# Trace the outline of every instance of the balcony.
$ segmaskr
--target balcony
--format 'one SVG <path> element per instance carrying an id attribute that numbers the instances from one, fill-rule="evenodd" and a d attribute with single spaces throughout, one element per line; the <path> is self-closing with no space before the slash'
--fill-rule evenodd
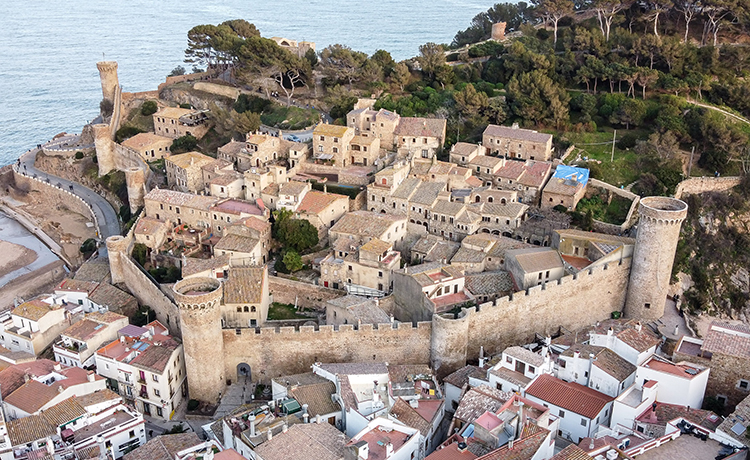
<path id="1" fill-rule="evenodd" d="M 139 397 L 141 398 L 148 399 L 149 397 L 148 392 L 143 390 L 142 389 L 139 393 Z"/>

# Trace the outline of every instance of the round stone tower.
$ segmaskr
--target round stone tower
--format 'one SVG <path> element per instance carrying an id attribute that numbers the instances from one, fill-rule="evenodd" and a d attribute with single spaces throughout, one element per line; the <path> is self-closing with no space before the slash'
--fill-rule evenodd
<path id="1" fill-rule="evenodd" d="M 437 375 L 441 378 L 466 365 L 468 346 L 469 314 L 467 314 L 457 319 L 451 319 L 435 314 L 432 318 L 432 327 L 430 353 L 431 359 L 431 364 Z"/>
<path id="2" fill-rule="evenodd" d="M 133 239 L 118 235 L 107 237 L 106 244 L 110 266 L 111 276 L 113 284 L 123 282 L 125 281 L 122 264 L 123 258 L 129 257 L 130 245 Z"/>
<path id="3" fill-rule="evenodd" d="M 626 317 L 650 321 L 658 319 L 663 315 L 669 286 L 676 249 L 679 238 L 681 225 L 687 214 L 688 205 L 679 199 L 664 197 L 645 197 L 640 202 L 638 209 L 639 216 L 637 236 L 632 262 L 626 303 L 624 313 Z"/>
<path id="4" fill-rule="evenodd" d="M 173 286 L 175 301 L 179 307 L 181 327 L 190 398 L 213 403 L 217 402 L 225 384 L 225 377 L 223 339 L 221 324 L 221 313 L 222 285 L 217 279 L 205 277 L 195 277 L 182 280 Z"/>
<path id="5" fill-rule="evenodd" d="M 145 174 L 142 168 L 132 167 L 125 170 L 125 174 L 128 197 L 131 212 L 135 213 L 139 207 L 144 206 L 145 182 Z"/>
<path id="6" fill-rule="evenodd" d="M 115 94 L 119 85 L 117 71 L 118 65 L 116 61 L 102 61 L 97 63 L 97 67 L 99 71 L 102 89 L 103 99 L 107 99 L 114 104 L 115 99 Z"/>
<path id="7" fill-rule="evenodd" d="M 93 126 L 95 146 L 96 151 L 99 177 L 104 175 L 116 168 L 115 161 L 115 146 L 111 136 L 110 126 L 107 124 L 97 124 Z"/>

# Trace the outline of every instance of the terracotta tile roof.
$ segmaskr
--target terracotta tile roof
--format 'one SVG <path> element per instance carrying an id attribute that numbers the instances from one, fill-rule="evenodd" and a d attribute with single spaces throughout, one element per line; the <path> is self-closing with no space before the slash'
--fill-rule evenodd
<path id="1" fill-rule="evenodd" d="M 122 401 L 122 397 L 118 394 L 108 389 L 103 389 L 84 395 L 75 397 L 77 402 L 83 407 L 85 408 L 88 406 L 95 405 L 107 401 L 115 400 Z"/>
<path id="2" fill-rule="evenodd" d="M 714 432 L 721 423 L 723 418 L 713 412 L 708 410 L 697 409 L 678 405 L 662 403 L 657 402 L 655 412 L 651 406 L 636 418 L 640 422 L 664 426 L 668 423 L 679 418 L 683 418 L 695 425 L 699 425 Z"/>
<path id="3" fill-rule="evenodd" d="M 376 254 L 382 254 L 391 249 L 393 244 L 388 243 L 377 238 L 374 238 L 369 241 L 360 247 L 360 251 L 370 252 Z"/>
<path id="4" fill-rule="evenodd" d="M 542 446 L 549 432 L 548 430 L 539 427 L 535 424 L 526 424 L 523 428 L 519 437 L 514 443 L 512 448 L 507 444 L 479 458 L 478 460 L 531 460 Z"/>
<path id="5" fill-rule="evenodd" d="M 475 296 L 482 295 L 492 295 L 513 290 L 513 281 L 509 272 L 505 271 L 498 271 L 494 272 L 485 272 L 465 275 L 465 288 Z"/>
<path id="6" fill-rule="evenodd" d="M 99 331 L 106 328 L 106 326 L 100 323 L 87 318 L 84 319 L 73 324 L 60 334 L 77 340 L 84 341 L 84 342 L 95 336 Z"/>
<path id="7" fill-rule="evenodd" d="M 171 146 L 173 139 L 158 135 L 149 132 L 147 133 L 139 133 L 122 142 L 122 145 L 137 151 L 143 150 L 157 143 L 164 144 Z"/>
<path id="8" fill-rule="evenodd" d="M 194 113 L 195 111 L 191 109 L 185 109 L 178 107 L 165 107 L 158 109 L 160 110 L 153 115 L 158 116 L 166 118 L 179 119 L 180 117 Z"/>
<path id="9" fill-rule="evenodd" d="M 87 413 L 84 407 L 79 403 L 75 397 L 71 397 L 43 411 L 42 413 L 45 419 L 51 424 L 55 426 L 59 426 L 71 421 L 86 414 Z"/>
<path id="10" fill-rule="evenodd" d="M 406 382 L 411 383 L 415 380 L 419 380 L 420 376 L 423 379 L 431 379 L 433 374 L 431 369 L 428 365 L 414 364 L 405 364 L 399 365 L 393 364 L 389 364 L 388 367 L 389 378 L 392 384 L 396 384 Z"/>
<path id="11" fill-rule="evenodd" d="M 725 434 L 733 438 L 746 446 L 750 446 L 750 439 L 745 434 L 748 426 L 750 426 L 750 396 L 747 396 L 735 407 L 734 412 L 724 419 L 722 423 L 718 426 L 716 431 L 720 431 Z M 737 429 L 738 433 L 733 430 Z"/>
<path id="12" fill-rule="evenodd" d="M 443 379 L 444 383 L 448 383 L 460 389 L 469 384 L 469 377 L 475 377 L 486 378 L 486 371 L 477 366 L 467 365 L 450 374 Z"/>
<path id="13" fill-rule="evenodd" d="M 240 253 L 252 253 L 259 243 L 258 239 L 235 234 L 227 234 L 221 238 L 215 246 L 214 251 L 219 250 L 230 251 Z"/>
<path id="14" fill-rule="evenodd" d="M 481 148 L 481 145 L 470 143 L 462 142 L 458 142 L 454 144 L 451 150 L 451 153 L 461 155 L 465 155 L 467 156 L 471 154 L 476 152 L 478 148 Z"/>
<path id="15" fill-rule="evenodd" d="M 632 364 L 612 351 L 604 347 L 596 356 L 593 364 L 611 376 L 615 378 L 618 382 L 622 382 L 636 371 L 636 366 Z"/>
<path id="16" fill-rule="evenodd" d="M 332 395 L 336 393 L 336 388 L 333 382 L 327 380 L 324 382 L 306 385 L 292 386 L 289 392 L 292 397 L 297 400 L 300 405 L 308 404 L 308 412 L 313 419 L 317 415 L 325 416 L 329 414 L 341 411 L 341 406 L 332 400 Z"/>
<path id="17" fill-rule="evenodd" d="M 514 393 L 501 391 L 486 385 L 481 385 L 471 389 L 463 396 L 455 413 L 454 417 L 467 423 L 471 423 L 485 412 L 490 411 L 494 412 L 501 408 L 503 405 L 513 397 Z"/>
<path id="18" fill-rule="evenodd" d="M 552 231 L 563 237 L 581 238 L 589 241 L 614 243 L 635 244 L 635 239 L 621 236 L 590 232 L 574 229 L 556 229 Z"/>
<path id="19" fill-rule="evenodd" d="M 442 448 L 439 448 L 424 459 L 427 460 L 473 460 L 477 458 L 477 456 L 467 448 L 463 452 L 459 450 L 457 441 Z"/>
<path id="20" fill-rule="evenodd" d="M 320 213 L 328 209 L 328 207 L 341 200 L 341 205 L 345 207 L 348 211 L 348 197 L 343 195 L 328 193 L 312 190 L 307 193 L 297 209 L 298 212 L 318 215 Z"/>
<path id="21" fill-rule="evenodd" d="M 234 172 L 232 168 L 234 164 L 224 159 L 212 159 L 214 160 L 201 166 L 201 169 L 207 172 L 217 172 L 230 173 Z"/>
<path id="22" fill-rule="evenodd" d="M 167 225 L 164 221 L 149 217 L 143 216 L 138 219 L 138 223 L 136 224 L 135 233 L 145 235 L 154 235 L 158 231 L 167 229 Z"/>
<path id="23" fill-rule="evenodd" d="M 211 206 L 210 209 L 213 211 L 217 211 L 237 215 L 245 214 L 252 215 L 263 215 L 263 211 L 254 203 L 242 200 L 234 199 L 224 199 L 224 200 Z"/>
<path id="24" fill-rule="evenodd" d="M 229 271 L 228 278 L 224 283 L 224 304 L 239 304 L 260 303 L 262 299 L 263 289 L 263 280 L 266 275 L 264 267 L 236 267 Z"/>
<path id="25" fill-rule="evenodd" d="M 396 222 L 405 222 L 406 218 L 400 215 L 396 215 L 376 213 L 368 211 L 353 211 L 345 214 L 329 231 L 362 237 L 379 238 L 384 235 L 389 227 Z"/>
<path id="26" fill-rule="evenodd" d="M 244 181 L 244 176 L 240 173 L 228 171 L 224 173 L 217 176 L 210 180 L 210 185 L 228 186 L 237 181 Z"/>
<path id="27" fill-rule="evenodd" d="M 526 390 L 526 394 L 532 396 L 549 403 L 591 419 L 595 418 L 613 398 L 597 391 L 574 382 L 565 382 L 548 374 L 541 374 Z"/>
<path id="28" fill-rule="evenodd" d="M 201 443 L 202 442 L 196 434 L 192 433 L 185 433 L 157 436 L 138 448 L 127 454 L 122 458 L 125 460 L 174 460 L 175 456 L 178 452 Z"/>
<path id="29" fill-rule="evenodd" d="M 215 159 L 206 155 L 194 151 L 181 154 L 173 155 L 166 158 L 166 161 L 173 164 L 180 169 L 185 169 L 192 168 L 199 169 L 206 165 L 213 163 Z"/>
<path id="30" fill-rule="evenodd" d="M 214 204 L 218 202 L 221 198 L 208 196 L 198 195 L 157 188 L 150 191 L 143 199 L 150 200 L 170 205 L 181 206 L 185 206 L 206 211 Z"/>
<path id="31" fill-rule="evenodd" d="M 529 207 L 528 205 L 522 203 L 510 202 L 505 204 L 495 203 L 482 203 L 480 208 L 483 215 L 506 217 L 513 219 L 517 218 L 523 215 Z M 470 206 L 476 206 L 475 204 Z"/>
<path id="32" fill-rule="evenodd" d="M 401 183 L 391 195 L 392 198 L 399 199 L 403 199 L 408 200 L 420 184 L 421 184 L 422 180 L 414 177 L 409 177 L 404 179 Z"/>
<path id="33" fill-rule="evenodd" d="M 496 376 L 501 379 L 516 385 L 524 389 L 532 380 L 519 372 L 503 367 L 499 367 L 490 369 L 489 373 Z"/>
<path id="34" fill-rule="evenodd" d="M 31 379 L 20 387 L 8 396 L 3 401 L 8 404 L 16 407 L 27 413 L 32 414 L 36 412 L 42 407 L 58 395 L 58 386 L 49 386 Z"/>
<path id="35" fill-rule="evenodd" d="M 651 333 L 647 332 L 645 328 L 640 332 L 636 331 L 635 329 L 629 328 L 617 334 L 618 338 L 633 348 L 640 352 L 645 351 L 657 345 L 661 342 L 660 338 Z"/>
<path id="36" fill-rule="evenodd" d="M 552 177 L 548 182 L 543 191 L 545 193 L 553 193 L 555 194 L 573 196 L 584 186 L 578 182 L 573 182 L 558 178 Z"/>
<path id="37" fill-rule="evenodd" d="M 243 149 L 246 149 L 247 145 L 245 142 L 235 141 L 233 140 L 228 143 L 222 146 L 217 149 L 219 153 L 225 154 L 233 157 L 239 154 L 247 154 L 250 152 L 242 152 Z"/>
<path id="38" fill-rule="evenodd" d="M 58 305 L 50 305 L 40 300 L 32 300 L 23 303 L 11 311 L 11 314 L 33 321 L 37 321 L 50 312 L 62 308 Z"/>
<path id="39" fill-rule="evenodd" d="M 287 182 L 280 185 L 279 194 L 282 195 L 287 195 L 298 196 L 306 190 L 308 190 L 310 186 L 308 182 L 304 182 L 294 180 Z"/>
<path id="40" fill-rule="evenodd" d="M 71 279 L 65 279 L 57 286 L 55 290 L 65 291 L 80 292 L 86 292 L 90 295 L 97 287 L 99 283 L 86 281 Z"/>
<path id="41" fill-rule="evenodd" d="M 394 132 L 397 136 L 420 137 L 428 137 L 443 138 L 447 124 L 445 119 L 410 117 L 402 117 Z"/>
<path id="42" fill-rule="evenodd" d="M 445 191 L 445 184 L 440 182 L 422 182 L 409 200 L 409 203 L 414 204 L 421 204 L 427 206 L 432 206 L 437 199 L 440 192 Z"/>
<path id="43" fill-rule="evenodd" d="M 487 126 L 482 136 L 500 137 L 504 138 L 535 142 L 544 143 L 548 142 L 552 138 L 551 134 L 540 133 L 536 131 L 526 129 L 501 126 L 491 124 Z"/>
<path id="44" fill-rule="evenodd" d="M 263 233 L 270 229 L 271 225 L 270 222 L 261 219 L 256 217 L 251 216 L 241 221 L 242 224 L 247 227 L 257 231 L 260 233 Z"/>
<path id="45" fill-rule="evenodd" d="M 551 460 L 592 460 L 593 458 L 586 453 L 583 449 L 574 444 L 570 444 L 562 450 L 557 454 L 553 456 Z"/>
<path id="46" fill-rule="evenodd" d="M 286 460 L 294 458 L 300 458 L 320 460 L 340 460 L 344 457 L 345 445 L 350 439 L 328 423 L 310 423 L 306 424 L 295 424 L 290 427 L 287 432 L 276 435 L 271 439 L 254 448 L 257 455 L 264 460 Z"/>
<path id="47" fill-rule="evenodd" d="M 556 250 L 549 248 L 530 248 L 528 249 L 522 249 L 507 251 L 505 257 L 514 257 L 523 270 L 527 273 L 531 273 L 563 267 L 563 263 L 559 254 Z"/>
<path id="48" fill-rule="evenodd" d="M 169 363 L 174 352 L 178 345 L 172 338 L 158 345 L 153 344 L 143 351 L 130 362 L 131 365 L 159 374 L 163 373 Z"/>
<path id="49" fill-rule="evenodd" d="M 91 300 L 99 305 L 106 306 L 114 310 L 120 310 L 130 304 L 136 304 L 137 300 L 131 295 L 108 283 L 100 283 L 99 285 L 89 297 Z M 114 321 L 113 317 L 108 317 L 110 321 Z M 117 313 L 109 312 L 113 315 L 117 315 Z"/>
<path id="50" fill-rule="evenodd" d="M 532 365 L 538 367 L 544 365 L 544 357 L 525 348 L 518 346 L 513 346 L 505 349 L 503 353 L 507 355 Z"/>
<path id="51" fill-rule="evenodd" d="M 208 259 L 203 259 L 188 257 L 186 258 L 182 268 L 182 277 L 188 277 L 208 270 L 219 269 L 225 269 L 229 267 L 229 261 L 230 257 L 229 253 L 224 255 L 218 255 Z"/>
<path id="52" fill-rule="evenodd" d="M 468 164 L 475 167 L 477 166 L 494 169 L 497 165 L 503 163 L 504 159 L 502 158 L 482 155 L 474 158 Z M 485 171 L 480 171 L 478 172 L 482 173 Z"/>
<path id="53" fill-rule="evenodd" d="M 423 436 L 427 436 L 431 428 L 431 424 L 430 421 L 426 420 L 406 401 L 399 397 L 391 408 L 389 413 L 393 416 L 400 422 L 412 428 L 419 430 Z"/>
<path id="54" fill-rule="evenodd" d="M 715 321 L 711 324 L 702 346 L 702 351 L 744 358 L 750 357 L 750 328 L 742 326 Z"/>
<path id="55" fill-rule="evenodd" d="M 31 416 L 9 421 L 6 424 L 11 444 L 15 446 L 23 445 L 52 436 L 57 434 L 57 427 L 49 423 L 43 416 L 36 415 Z"/>

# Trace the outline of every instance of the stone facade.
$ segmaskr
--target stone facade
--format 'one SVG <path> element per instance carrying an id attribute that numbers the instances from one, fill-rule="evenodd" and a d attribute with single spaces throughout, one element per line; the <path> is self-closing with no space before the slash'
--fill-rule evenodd
<path id="1" fill-rule="evenodd" d="M 687 204 L 674 198 L 658 197 L 646 197 L 639 201 L 639 223 L 633 259 L 633 269 L 630 276 L 630 283 L 625 313 L 627 317 L 649 320 L 657 320 L 663 315 L 670 282 L 675 252 L 679 238 L 681 225 L 687 214 Z"/>
<path id="2" fill-rule="evenodd" d="M 493 153 L 511 158 L 518 158 L 526 160 L 536 160 L 549 161 L 552 156 L 552 135 L 530 130 L 518 128 L 518 126 L 509 127 L 493 125 L 489 125 L 485 130 L 483 134 L 483 146 Z"/>
<path id="3" fill-rule="evenodd" d="M 128 168 L 125 172 L 127 190 L 129 203 L 131 212 L 135 213 L 139 208 L 144 206 L 145 186 L 145 176 L 144 171 L 140 168 Z"/>
<path id="4" fill-rule="evenodd" d="M 97 124 L 93 126 L 94 132 L 97 161 L 99 176 L 105 175 L 116 168 L 115 161 L 115 144 L 111 137 L 110 125 L 106 124 Z"/>
<path id="5" fill-rule="evenodd" d="M 119 86 L 117 71 L 118 65 L 117 61 L 101 61 L 97 63 L 97 68 L 99 71 L 103 97 L 104 99 L 114 103 L 115 99 L 115 95 Z"/>

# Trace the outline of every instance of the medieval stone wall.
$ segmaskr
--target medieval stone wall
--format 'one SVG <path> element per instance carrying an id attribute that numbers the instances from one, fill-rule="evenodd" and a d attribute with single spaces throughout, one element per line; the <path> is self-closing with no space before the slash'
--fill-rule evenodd
<path id="1" fill-rule="evenodd" d="M 357 331 L 352 325 L 340 325 L 337 331 L 333 326 L 321 326 L 316 331 L 314 326 L 302 326 L 298 332 L 292 327 L 273 328 L 247 329 L 223 329 L 225 375 L 228 380 L 236 381 L 237 377 L 237 366 L 243 362 L 251 367 L 252 380 L 258 381 L 286 375 L 309 372 L 313 362 L 387 362 L 391 364 L 430 364 L 430 343 L 432 326 L 428 321 L 414 326 L 408 323 L 374 325 L 362 324 Z"/>
<path id="2" fill-rule="evenodd" d="M 328 301 L 346 295 L 346 291 L 341 291 L 283 278 L 274 276 L 269 277 L 269 289 L 273 297 L 274 302 L 290 304 L 294 305 L 295 301 L 300 305 L 321 310 L 325 310 Z"/>
<path id="3" fill-rule="evenodd" d="M 696 177 L 687 179 L 679 183 L 674 196 L 679 199 L 686 194 L 697 194 L 707 192 L 716 192 L 728 190 L 740 184 L 742 178 L 738 176 L 730 176 L 726 177 Z"/>

